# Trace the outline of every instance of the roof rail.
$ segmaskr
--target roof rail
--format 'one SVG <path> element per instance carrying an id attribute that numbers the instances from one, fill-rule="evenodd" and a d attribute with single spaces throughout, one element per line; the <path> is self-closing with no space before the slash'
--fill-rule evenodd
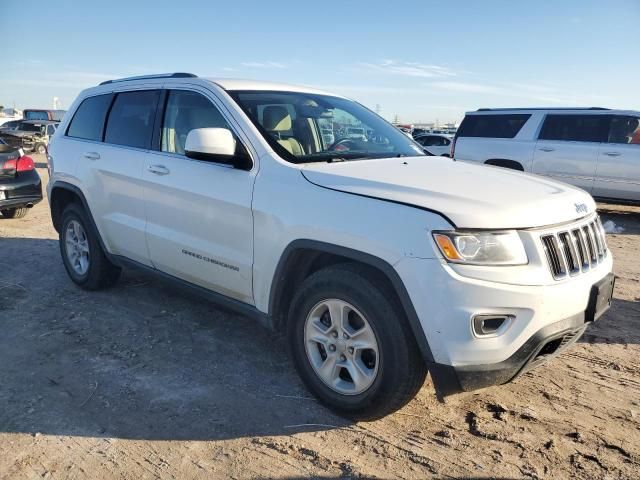
<path id="1" fill-rule="evenodd" d="M 507 111 L 530 110 L 609 110 L 608 108 L 598 107 L 532 107 L 525 107 L 521 108 L 480 108 L 476 111 Z"/>
<path id="2" fill-rule="evenodd" d="M 166 78 L 197 78 L 197 75 L 191 73 L 177 72 L 175 73 L 155 74 L 151 75 L 147 75 L 135 76 L 123 78 L 104 81 L 99 84 L 100 85 L 122 82 L 126 81 L 141 80 L 151 79 Z"/>

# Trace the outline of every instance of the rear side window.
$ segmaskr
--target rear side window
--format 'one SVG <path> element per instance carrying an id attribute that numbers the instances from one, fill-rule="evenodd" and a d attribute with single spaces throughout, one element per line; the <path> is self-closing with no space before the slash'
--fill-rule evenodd
<path id="1" fill-rule="evenodd" d="M 475 137 L 498 138 L 514 138 L 518 133 L 530 117 L 530 114 L 508 114 L 504 115 L 498 114 L 493 114 L 489 115 L 468 115 L 463 121 L 458 131 L 458 137 Z"/>
<path id="2" fill-rule="evenodd" d="M 561 115 L 551 114 L 546 116 L 539 137 L 540 140 L 572 141 L 591 142 L 606 142 L 610 117 L 603 115 Z"/>
<path id="3" fill-rule="evenodd" d="M 629 144 L 640 145 L 640 117 L 624 116 L 617 116 L 612 118 L 608 138 L 608 143 L 623 144 Z"/>
<path id="4" fill-rule="evenodd" d="M 67 131 L 67 136 L 82 139 L 98 141 L 102 141 L 102 135 L 106 113 L 112 100 L 112 94 L 91 97 L 86 99 L 81 103 L 73 117 Z"/>
<path id="5" fill-rule="evenodd" d="M 116 98 L 110 111 L 105 134 L 105 142 L 118 145 L 149 149 L 151 145 L 152 132 L 159 92 L 154 90 L 151 91 L 138 91 L 119 93 Z"/>

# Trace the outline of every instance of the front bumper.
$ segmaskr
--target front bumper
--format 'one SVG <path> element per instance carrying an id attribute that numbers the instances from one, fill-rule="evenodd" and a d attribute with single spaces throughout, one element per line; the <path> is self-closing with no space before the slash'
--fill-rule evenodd
<path id="1" fill-rule="evenodd" d="M 525 371 L 538 365 L 558 354 L 578 339 L 586 329 L 585 314 L 590 307 L 593 287 L 611 277 L 612 261 L 610 253 L 597 268 L 567 280 L 541 285 L 514 285 L 464 277 L 437 259 L 404 259 L 395 266 L 406 287 L 428 342 L 432 358 L 426 358 L 433 381 L 440 396 L 509 382 Z M 513 318 L 508 328 L 494 336 L 480 337 L 473 331 L 472 318 L 479 314 L 505 314 Z"/>
<path id="2" fill-rule="evenodd" d="M 18 208 L 29 205 L 34 205 L 43 199 L 41 180 L 36 170 L 25 172 L 20 172 L 15 178 L 0 178 L 0 190 L 3 194 L 0 194 L 0 209 L 13 208 Z"/>
<path id="3" fill-rule="evenodd" d="M 430 371 L 434 382 L 438 387 L 439 394 L 444 396 L 465 391 L 471 391 L 495 385 L 499 385 L 510 382 L 526 371 L 541 365 L 560 354 L 580 338 L 588 326 L 583 313 L 571 317 L 543 328 L 530 337 L 514 354 L 504 361 L 492 364 L 453 366 L 438 364 L 430 364 Z"/>

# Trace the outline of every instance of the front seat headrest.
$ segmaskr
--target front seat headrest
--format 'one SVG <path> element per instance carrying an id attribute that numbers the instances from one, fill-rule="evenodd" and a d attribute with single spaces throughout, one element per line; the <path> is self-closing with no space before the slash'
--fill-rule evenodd
<path id="1" fill-rule="evenodd" d="M 268 131 L 273 131 L 277 132 L 290 131 L 292 127 L 292 120 L 287 109 L 282 106 L 266 106 L 263 111 L 263 127 Z"/>

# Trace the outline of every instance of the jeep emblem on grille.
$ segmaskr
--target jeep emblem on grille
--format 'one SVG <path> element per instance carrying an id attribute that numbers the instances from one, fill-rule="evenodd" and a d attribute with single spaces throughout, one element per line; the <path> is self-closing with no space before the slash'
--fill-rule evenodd
<path id="1" fill-rule="evenodd" d="M 576 212 L 579 213 L 588 213 L 588 207 L 583 203 L 575 203 Z"/>

